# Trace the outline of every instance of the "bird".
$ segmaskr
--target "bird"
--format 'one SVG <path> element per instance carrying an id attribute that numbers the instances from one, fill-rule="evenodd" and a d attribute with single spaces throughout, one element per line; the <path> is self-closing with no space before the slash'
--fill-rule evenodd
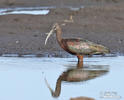
<path id="1" fill-rule="evenodd" d="M 100 69 L 97 69 L 96 70 L 92 68 L 90 67 L 92 66 L 86 66 L 89 68 L 78 68 L 78 66 L 81 64 L 77 64 L 77 67 L 76 68 L 70 68 L 65 71 L 61 74 L 57 80 L 56 85 L 55 91 L 54 92 L 48 83 L 45 77 L 45 82 L 47 86 L 50 91 L 52 96 L 56 98 L 60 96 L 61 90 L 61 86 L 63 81 L 67 82 L 71 82 L 71 83 L 75 82 L 79 82 L 83 81 L 81 82 L 87 81 L 93 79 L 97 77 L 99 77 L 108 73 L 109 71 L 109 69 L 101 69 L 101 65 L 95 65 L 95 68 L 97 68 L 96 67 Z M 103 68 L 106 66 L 102 65 Z"/>
<path id="2" fill-rule="evenodd" d="M 88 55 L 99 54 L 103 54 L 110 53 L 110 50 L 106 47 L 102 45 L 94 43 L 85 39 L 79 38 L 73 38 L 63 39 L 61 35 L 62 35 L 62 30 L 59 24 L 57 23 L 55 23 L 49 33 L 46 34 L 48 34 L 45 41 L 45 46 L 46 44 L 48 39 L 55 31 L 56 33 L 56 37 L 58 42 L 61 47 L 62 48 L 67 52 L 73 55 L 76 55 L 78 59 L 78 62 L 83 62 L 83 59 L 84 55 Z"/>

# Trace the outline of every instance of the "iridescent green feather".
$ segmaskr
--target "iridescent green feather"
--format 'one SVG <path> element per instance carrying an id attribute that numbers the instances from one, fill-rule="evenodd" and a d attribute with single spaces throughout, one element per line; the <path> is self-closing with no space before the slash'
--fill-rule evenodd
<path id="1" fill-rule="evenodd" d="M 105 47 L 101 45 L 97 44 L 96 44 L 87 40 L 80 39 L 76 40 L 74 39 L 70 39 L 72 40 L 67 40 L 67 45 L 69 50 L 74 53 L 79 54 L 98 54 L 103 53 L 107 53 L 110 51 Z"/>

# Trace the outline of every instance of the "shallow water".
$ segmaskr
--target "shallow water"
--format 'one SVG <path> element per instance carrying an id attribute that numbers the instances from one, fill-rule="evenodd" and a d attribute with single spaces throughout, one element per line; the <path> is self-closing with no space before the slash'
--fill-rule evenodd
<path id="1" fill-rule="evenodd" d="M 35 9 L 18 9 L 20 10 L 16 9 L 1 9 L 0 11 L 0 15 L 4 15 L 15 14 L 24 14 L 37 15 L 47 15 L 49 12 L 49 10 Z"/>
<path id="2" fill-rule="evenodd" d="M 50 9 L 54 9 L 57 7 L 53 6 L 47 6 L 41 7 L 43 6 L 39 7 L 22 7 L 8 8 L 0 8 L 0 15 L 4 15 L 15 14 L 25 14 L 38 15 L 47 15 L 50 11 Z M 68 8 L 73 11 L 77 11 L 81 9 L 79 8 L 84 8 L 84 6 L 77 7 L 65 6 L 65 8 Z"/>
<path id="3" fill-rule="evenodd" d="M 35 58 L 37 57 L 32 58 L 14 57 L 0 57 L 0 100 L 70 100 L 70 98 L 77 97 L 90 97 L 95 99 L 96 100 L 124 100 L 123 98 L 124 88 L 123 89 L 124 80 L 123 75 L 124 77 L 124 68 L 123 64 L 124 58 L 123 56 L 119 56 L 117 57 L 102 57 L 84 58 L 84 68 L 80 69 L 80 71 L 78 69 L 76 68 L 77 64 L 77 58 Z M 81 81 L 79 82 L 68 82 L 65 78 L 65 81 L 61 80 L 62 84 L 61 85 L 61 91 L 58 97 L 56 98 L 52 96 L 47 86 L 49 84 L 52 89 L 54 90 L 56 86 L 57 79 L 67 73 L 72 77 L 72 76 L 76 78 L 81 75 Z M 45 78 L 47 80 L 48 84 L 46 84 Z"/>
<path id="4" fill-rule="evenodd" d="M 38 15 L 46 15 L 50 12 L 49 11 L 48 9 L 52 9 L 55 7 L 16 7 L 14 8 L 0 8 L 0 15 L 4 15 L 13 14 L 25 14 Z"/>

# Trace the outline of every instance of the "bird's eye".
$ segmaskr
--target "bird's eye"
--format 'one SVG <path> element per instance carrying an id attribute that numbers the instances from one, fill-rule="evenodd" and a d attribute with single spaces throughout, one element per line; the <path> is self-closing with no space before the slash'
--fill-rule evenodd
<path id="1" fill-rule="evenodd" d="M 56 30 L 56 29 L 57 28 L 53 29 Z"/>
<path id="2" fill-rule="evenodd" d="M 56 30 L 56 27 L 54 25 L 53 29 Z"/>

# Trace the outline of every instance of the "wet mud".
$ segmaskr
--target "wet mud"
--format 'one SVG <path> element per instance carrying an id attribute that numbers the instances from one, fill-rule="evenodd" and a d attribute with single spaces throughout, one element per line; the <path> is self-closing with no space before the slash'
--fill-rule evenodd
<path id="1" fill-rule="evenodd" d="M 66 23 L 66 25 L 62 26 L 63 38 L 81 38 L 89 40 L 96 43 L 101 44 L 107 47 L 111 50 L 111 53 L 124 53 L 124 32 L 123 28 L 124 24 L 124 5 L 123 7 L 124 2 L 121 0 L 111 0 L 105 1 L 107 0 L 100 0 L 103 2 L 100 2 L 96 0 L 93 2 L 84 0 L 83 2 L 79 0 L 78 1 L 72 0 L 66 2 L 62 0 L 61 6 L 60 8 L 59 3 L 56 2 L 58 1 L 52 2 L 55 4 L 52 4 L 46 0 L 46 1 L 41 0 L 36 2 L 32 1 L 31 0 L 29 4 L 26 0 L 8 0 L 9 4 L 7 5 L 4 0 L 0 1 L 0 7 L 4 7 L 3 8 L 7 7 L 38 6 L 56 6 L 56 8 L 48 9 L 51 11 L 46 15 L 29 15 L 25 14 L 17 15 L 19 14 L 11 15 L 1 15 L 0 18 L 0 54 L 35 54 L 40 55 L 49 54 L 59 56 L 57 55 L 62 54 L 66 55 L 67 53 L 62 49 L 61 49 L 56 40 L 56 35 L 54 34 L 50 37 L 46 46 L 45 47 L 44 43 L 46 36 L 45 32 L 46 33 L 48 33 L 51 29 L 52 25 L 57 22 L 60 23 Z M 70 15 L 74 16 L 73 17 L 73 21 L 72 23 L 63 21 L 69 19 Z M 68 8 L 71 6 L 72 9 Z M 11 2 L 16 2 L 12 4 Z M 43 3 L 40 2 L 45 2 Z"/>
<path id="2" fill-rule="evenodd" d="M 88 6 L 95 5 L 99 5 L 114 4 L 121 3 L 124 1 L 122 0 L 67 0 L 69 1 L 65 0 L 59 0 L 61 1 L 55 0 L 30 0 L 30 2 L 27 0 L 1 0 L 0 3 L 0 7 L 15 7 L 19 6 L 17 7 L 24 6 L 55 6 L 60 8 L 61 6 L 61 8 L 69 6 L 73 6 L 78 7 L 83 5 Z"/>

